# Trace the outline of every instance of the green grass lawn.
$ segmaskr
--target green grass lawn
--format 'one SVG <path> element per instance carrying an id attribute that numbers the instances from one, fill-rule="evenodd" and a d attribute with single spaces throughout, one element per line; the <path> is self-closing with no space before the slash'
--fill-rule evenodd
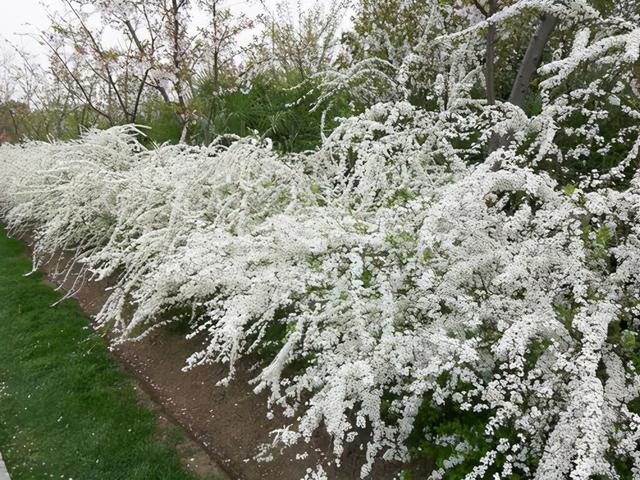
<path id="1" fill-rule="evenodd" d="M 174 447 L 181 434 L 176 429 L 160 432 L 155 414 L 141 406 L 131 383 L 109 357 L 105 340 L 93 332 L 86 317 L 74 301 L 64 301 L 53 309 L 49 306 L 61 296 L 45 283 L 40 273 L 25 277 L 32 267 L 21 243 L 7 238 L 5 231 L 0 228 L 0 449 L 13 480 L 43 479 L 110 480 L 195 479 L 181 464 Z"/>

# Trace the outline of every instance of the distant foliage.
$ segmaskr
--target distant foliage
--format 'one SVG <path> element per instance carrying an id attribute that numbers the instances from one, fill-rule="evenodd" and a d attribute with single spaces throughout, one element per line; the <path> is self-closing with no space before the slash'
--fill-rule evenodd
<path id="1" fill-rule="evenodd" d="M 214 362 L 228 363 L 230 381 L 241 358 L 255 362 L 255 391 L 268 391 L 271 409 L 282 409 L 292 425 L 274 433 L 274 447 L 308 440 L 318 428 L 331 434 L 336 463 L 349 442 L 365 441 L 366 455 L 361 477 L 368 477 L 375 459 L 400 460 L 425 456 L 437 461 L 430 478 L 528 478 L 541 479 L 640 478 L 640 177 L 638 167 L 640 116 L 635 69 L 640 56 L 640 26 L 614 17 L 604 18 L 584 2 L 517 1 L 491 21 L 504 22 L 549 9 L 575 32 L 572 48 L 541 66 L 538 110 L 530 115 L 508 102 L 489 105 L 475 93 L 482 82 L 481 56 L 472 54 L 472 40 L 488 23 L 479 21 L 461 31 L 430 37 L 412 55 L 433 51 L 435 42 L 451 54 L 433 70 L 431 100 L 418 107 L 402 96 L 368 107 L 362 114 L 343 119 L 315 151 L 284 154 L 276 152 L 270 139 L 221 137 L 207 147 L 171 146 L 143 149 L 130 126 L 91 132 L 76 142 L 1 147 L 0 152 L 0 211 L 12 231 L 35 230 L 36 262 L 65 251 L 85 268 L 86 280 L 114 277 L 115 285 L 97 320 L 127 338 L 139 338 L 172 321 L 188 322 L 191 337 L 207 337 L 202 349 L 187 360 L 187 367 Z M 389 77 L 405 89 L 405 70 L 390 64 Z M 488 147 L 496 135 L 503 141 L 493 151 Z M 322 466 L 307 478 L 325 478 Z M 327 101 L 335 77 L 328 77 Z"/>

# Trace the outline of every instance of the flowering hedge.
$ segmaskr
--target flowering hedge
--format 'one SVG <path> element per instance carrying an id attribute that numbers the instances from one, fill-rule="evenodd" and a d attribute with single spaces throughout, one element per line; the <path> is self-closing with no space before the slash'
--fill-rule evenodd
<path id="1" fill-rule="evenodd" d="M 227 362 L 230 381 L 241 357 L 256 361 L 255 390 L 268 390 L 271 408 L 282 409 L 292 425 L 274 433 L 275 442 L 285 445 L 308 439 L 319 428 L 330 433 L 338 463 L 346 443 L 365 438 L 366 459 L 361 476 L 367 477 L 375 458 L 406 460 L 415 442 L 447 452 L 430 478 L 534 478 L 541 479 L 640 478 L 640 347 L 636 339 L 640 321 L 640 177 L 637 172 L 639 113 L 630 73 L 638 57 L 639 29 L 617 25 L 606 39 L 602 30 L 589 47 L 590 31 L 581 30 L 568 57 L 543 66 L 542 111 L 530 116 L 511 104 L 486 105 L 472 98 L 473 72 L 461 75 L 460 66 L 438 81 L 444 100 L 431 110 L 399 100 L 378 104 L 341 123 L 316 151 L 282 156 L 261 138 L 222 139 L 207 147 L 169 146 L 142 148 L 132 126 L 90 132 L 77 142 L 4 146 L 0 150 L 0 211 L 11 232 L 34 231 L 35 263 L 58 257 L 60 272 L 68 272 L 72 261 L 83 265 L 79 282 L 112 277 L 116 283 L 96 322 L 113 328 L 122 339 L 140 338 L 171 321 L 188 321 L 191 337 L 207 337 L 203 347 L 187 360 L 187 368 L 211 362 Z M 580 77 L 584 84 L 568 93 L 556 92 L 559 80 L 573 76 L 585 61 L 589 68 L 608 64 L 610 75 Z M 472 420 L 480 428 L 441 428 L 441 419 L 453 415 Z M 482 157 L 493 135 L 505 136 L 505 145 Z M 615 156 L 611 166 L 587 169 L 596 159 Z M 321 478 L 322 466 L 308 477 Z"/>

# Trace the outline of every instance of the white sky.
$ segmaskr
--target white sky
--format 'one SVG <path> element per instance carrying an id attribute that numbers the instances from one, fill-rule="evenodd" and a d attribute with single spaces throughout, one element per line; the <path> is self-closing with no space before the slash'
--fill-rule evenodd
<path id="1" fill-rule="evenodd" d="M 7 41 L 22 47 L 33 53 L 38 53 L 42 51 L 40 46 L 26 35 L 45 29 L 48 25 L 47 10 L 55 11 L 61 7 L 63 0 L 0 0 L 2 7 L 0 11 L 0 38 L 3 43 Z M 250 13 L 249 0 L 228 0 L 225 4 L 233 11 Z M 276 0 L 267 0 L 267 4 L 273 1 L 274 5 Z"/>
<path id="2" fill-rule="evenodd" d="M 3 43 L 7 40 L 15 44 L 26 47 L 29 50 L 37 49 L 37 44 L 23 36 L 19 35 L 43 29 L 47 24 L 47 18 L 45 9 L 41 4 L 41 0 L 1 0 L 4 4 L 0 14 L 0 35 Z M 55 0 L 49 0 L 50 4 Z"/>
<path id="3" fill-rule="evenodd" d="M 3 0 L 4 5 L 0 16 L 0 31 L 4 36 L 20 30 L 24 31 L 26 23 L 30 22 L 38 26 L 46 26 L 46 15 L 44 9 L 41 4 L 41 0 Z M 49 5 L 54 3 L 49 0 Z"/>
<path id="4" fill-rule="evenodd" d="M 55 10 L 62 5 L 62 0 L 0 0 L 0 40 L 4 49 L 4 42 L 9 41 L 32 53 L 42 53 L 42 49 L 34 40 L 29 38 L 25 34 L 37 32 L 47 27 L 48 23 L 47 16 L 47 9 Z M 257 7 L 249 0 L 228 0 L 223 4 L 235 12 L 245 12 L 249 17 L 256 13 Z M 276 4 L 278 0 L 266 0 L 267 5 Z M 302 4 L 311 4 L 313 0 L 303 0 Z"/>

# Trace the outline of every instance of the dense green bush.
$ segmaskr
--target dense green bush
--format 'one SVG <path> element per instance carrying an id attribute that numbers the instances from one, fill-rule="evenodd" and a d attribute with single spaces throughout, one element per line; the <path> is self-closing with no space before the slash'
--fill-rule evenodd
<path id="1" fill-rule="evenodd" d="M 270 138 L 275 148 L 282 152 L 297 152 L 313 149 L 319 145 L 321 140 L 322 116 L 320 109 L 313 109 L 317 95 L 306 95 L 312 88 L 308 82 L 295 85 L 295 79 L 289 82 L 264 76 L 254 79 L 249 89 L 235 88 L 217 96 L 213 93 L 210 81 L 203 81 L 193 102 L 204 114 L 198 122 L 195 137 L 196 143 L 209 143 L 218 135 L 232 134 L 242 137 L 255 134 Z M 345 101 L 337 101 L 337 108 L 332 111 L 332 116 L 341 115 L 348 115 L 349 111 Z M 337 123 L 331 119 L 325 126 L 326 131 L 332 129 Z"/>

